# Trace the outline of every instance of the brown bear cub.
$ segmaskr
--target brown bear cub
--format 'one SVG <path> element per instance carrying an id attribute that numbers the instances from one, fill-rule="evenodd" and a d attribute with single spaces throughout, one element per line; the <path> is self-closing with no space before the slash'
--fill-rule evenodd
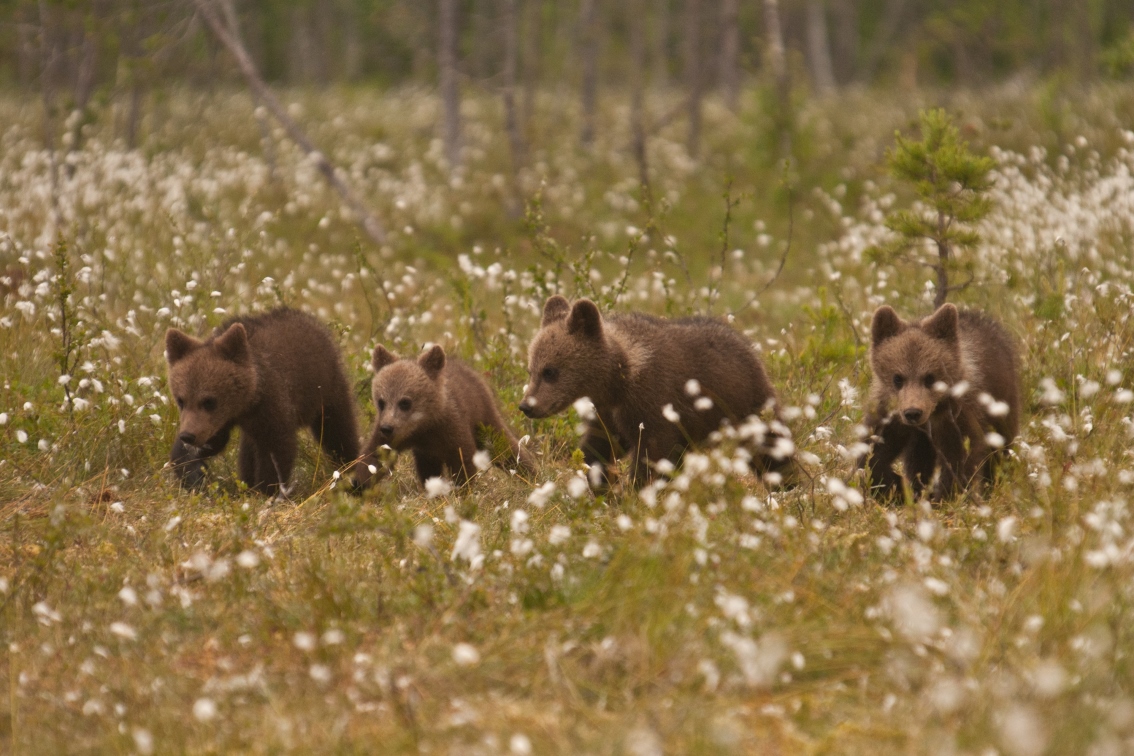
<path id="1" fill-rule="evenodd" d="M 170 458 L 174 471 L 184 485 L 192 487 L 203 482 L 204 460 L 223 452 L 233 428 L 240 427 L 239 477 L 252 489 L 269 494 L 286 493 L 297 452 L 296 430 L 306 426 L 337 465 L 345 465 L 357 459 L 359 442 L 351 392 L 338 349 L 329 331 L 311 316 L 282 307 L 264 315 L 240 317 L 228 321 L 204 342 L 173 328 L 166 333 L 166 355 L 169 366 L 169 384 L 180 412 L 180 425 Z"/>
<path id="2" fill-rule="evenodd" d="M 748 340 L 721 321 L 703 316 L 669 320 L 636 313 L 601 315 L 595 303 L 583 298 L 572 304 L 558 294 L 546 300 L 540 329 L 529 349 L 529 384 L 519 409 L 532 419 L 555 415 L 585 396 L 595 407 L 580 444 L 586 463 L 599 466 L 592 480 L 600 489 L 608 484 L 605 468 L 625 454 L 631 456 L 631 485 L 641 486 L 652 476 L 652 467 L 662 459 L 677 464 L 688 446 L 705 440 L 725 423 L 740 426 L 775 404 L 775 393 L 758 354 Z M 741 428 L 742 435 L 754 433 L 755 464 L 760 473 L 777 473 L 768 480 L 785 482 L 792 477 L 794 452 L 788 429 L 773 419 L 770 428 L 757 419 Z"/>
<path id="3" fill-rule="evenodd" d="M 870 434 L 870 451 L 859 460 L 859 467 L 867 467 L 872 488 L 888 497 L 901 490 L 902 479 L 892 467 L 900 457 L 905 480 L 916 497 L 938 476 L 933 498 L 945 498 L 977 479 L 991 482 L 998 458 L 1017 434 L 1020 414 L 1020 395 L 1017 346 L 1002 325 L 979 311 L 957 309 L 953 304 L 944 304 L 932 316 L 906 323 L 889 306 L 882 306 L 873 315 L 870 357 L 873 379 L 864 422 Z"/>
<path id="4" fill-rule="evenodd" d="M 375 373 L 372 383 L 372 396 L 377 411 L 373 433 L 364 448 L 361 463 L 355 467 L 355 484 L 362 488 L 383 476 L 386 470 L 377 459 L 379 446 L 388 445 L 397 452 L 409 451 L 413 453 L 417 475 L 423 484 L 428 478 L 449 476 L 458 484 L 463 483 L 476 471 L 474 456 L 478 450 L 478 441 L 485 442 L 485 430 L 507 441 L 513 460 L 523 469 L 532 469 L 532 456 L 519 443 L 503 419 L 488 384 L 470 367 L 458 359 L 447 358 L 442 347 L 436 344 L 416 358 L 400 359 L 379 344 L 373 352 L 372 363 Z"/>

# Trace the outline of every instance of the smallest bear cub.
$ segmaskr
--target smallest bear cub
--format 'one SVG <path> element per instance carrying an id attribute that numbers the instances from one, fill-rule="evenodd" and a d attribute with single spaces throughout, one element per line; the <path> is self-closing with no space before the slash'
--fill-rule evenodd
<path id="1" fill-rule="evenodd" d="M 464 362 L 447 357 L 442 347 L 436 344 L 415 359 L 400 359 L 379 344 L 373 352 L 372 363 L 375 373 L 372 383 L 372 397 L 377 411 L 373 433 L 364 448 L 362 460 L 355 470 L 355 485 L 362 488 L 382 477 L 386 471 L 378 460 L 379 446 L 388 445 L 398 452 L 413 451 L 417 475 L 421 482 L 433 477 L 450 476 L 459 484 L 465 482 L 475 470 L 473 458 L 488 429 L 507 441 L 513 459 L 523 469 L 532 469 L 532 456 L 519 443 L 501 416 L 491 391 L 483 379 Z"/>
<path id="2" fill-rule="evenodd" d="M 204 460 L 223 452 L 233 428 L 240 427 L 239 475 L 251 489 L 270 494 L 286 492 L 297 453 L 297 430 L 306 426 L 337 465 L 346 465 L 358 457 L 358 437 L 351 393 L 338 349 L 328 330 L 313 318 L 296 310 L 281 308 L 262 315 L 236 318 L 227 322 L 204 342 L 171 327 L 166 334 L 166 355 L 169 366 L 169 384 L 181 415 L 178 433 L 171 455 L 172 468 L 183 484 L 191 488 L 203 482 Z"/>
<path id="3" fill-rule="evenodd" d="M 977 478 L 991 483 L 998 457 L 1018 433 L 1020 410 L 1017 345 L 1000 324 L 977 310 L 959 310 L 952 304 L 943 304 L 932 316 L 906 323 L 889 306 L 881 306 L 873 316 L 870 356 L 873 378 L 865 418 L 871 450 L 859 460 L 859 467 L 867 466 L 872 487 L 883 496 L 892 496 L 901 488 L 902 478 L 892 468 L 900 457 L 905 479 L 915 497 L 939 474 L 933 498 L 945 498 L 970 485 Z"/>

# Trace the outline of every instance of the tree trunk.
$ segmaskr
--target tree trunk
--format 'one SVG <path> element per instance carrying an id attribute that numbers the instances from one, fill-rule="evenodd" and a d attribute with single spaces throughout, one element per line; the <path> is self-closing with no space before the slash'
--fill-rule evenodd
<path id="1" fill-rule="evenodd" d="M 598 0 L 582 0 L 580 12 L 580 31 L 581 41 L 580 48 L 582 72 L 581 93 L 582 117 L 583 121 L 580 137 L 581 144 L 586 147 L 592 146 L 595 138 L 597 102 L 598 70 Z"/>
<path id="2" fill-rule="evenodd" d="M 834 73 L 837 84 L 848 84 L 855 80 L 859 45 L 858 18 L 858 0 L 834 0 L 832 6 L 835 24 L 834 35 Z"/>
<path id="3" fill-rule="evenodd" d="M 74 89 L 74 113 L 67 146 L 68 153 L 81 150 L 82 129 L 87 117 L 87 108 L 94 89 L 98 47 L 94 34 L 84 28 L 80 28 L 81 44 Z M 67 168 L 68 176 L 73 175 L 74 168 L 69 162 Z"/>
<path id="4" fill-rule="evenodd" d="M 656 9 L 653 63 L 653 86 L 664 89 L 669 83 L 669 51 L 670 19 L 670 0 L 656 0 L 657 11 Z"/>
<path id="5" fill-rule="evenodd" d="M 274 141 L 272 137 L 270 126 L 265 115 L 261 111 L 261 100 L 254 87 L 252 91 L 254 116 L 260 131 L 262 149 L 269 173 L 269 177 L 272 182 L 277 181 L 276 155 Z M 228 29 L 237 44 L 243 48 L 244 44 L 239 24 L 239 18 L 235 11 L 232 0 L 219 0 Z"/>
<path id="6" fill-rule="evenodd" d="M 879 65 L 885 53 L 890 46 L 901 25 L 907 0 L 887 0 L 886 7 L 881 25 L 874 38 L 870 43 L 862 71 L 862 79 L 868 83 L 875 77 Z"/>
<path id="7" fill-rule="evenodd" d="M 542 45 L 543 15 L 542 0 L 524 3 L 525 12 L 528 20 L 523 38 L 524 42 L 524 51 L 521 69 L 523 85 L 521 108 L 521 134 L 526 133 L 531 127 L 535 106 L 536 91 L 539 80 L 540 62 L 540 53 Z"/>
<path id="8" fill-rule="evenodd" d="M 722 0 L 721 11 L 721 38 L 719 78 L 727 106 L 735 112 L 738 107 L 740 83 L 739 78 L 739 49 L 740 45 L 739 22 L 739 0 Z"/>
<path id="9" fill-rule="evenodd" d="M 701 5 L 700 0 L 685 0 L 683 28 L 683 59 L 684 75 L 687 92 L 687 102 L 689 125 L 687 137 L 687 150 L 692 157 L 696 158 L 699 153 L 701 134 L 701 116 L 703 93 L 703 82 L 701 68 L 701 50 L 700 37 Z"/>
<path id="10" fill-rule="evenodd" d="M 832 93 L 836 90 L 836 83 L 831 59 L 825 10 L 822 0 L 808 0 L 807 9 L 807 41 L 809 64 L 816 92 L 822 96 Z"/>
<path id="11" fill-rule="evenodd" d="M 772 74 L 778 107 L 774 119 L 778 131 L 781 156 L 787 158 L 792 154 L 792 118 L 790 86 L 780 17 L 778 0 L 764 0 L 764 16 L 767 39 L 767 64 Z"/>
<path id="12" fill-rule="evenodd" d="M 460 167 L 460 94 L 458 81 L 457 60 L 458 55 L 457 0 L 439 0 L 439 66 L 440 90 L 443 112 L 443 137 L 445 153 L 451 171 Z"/>
<path id="13" fill-rule="evenodd" d="M 511 152 L 513 175 L 517 178 L 524 161 L 524 144 L 518 120 L 515 94 L 519 53 L 518 26 L 519 19 L 518 0 L 502 0 L 502 21 L 504 29 L 503 95 L 505 126 Z"/>
<path id="14" fill-rule="evenodd" d="M 631 126 L 632 148 L 638 167 L 640 185 L 644 195 L 648 195 L 650 190 L 647 154 L 644 102 L 646 55 L 646 28 L 648 16 L 646 12 L 644 0 L 629 0 L 627 6 L 629 11 L 627 20 L 630 35 L 631 77 Z"/>
<path id="15" fill-rule="evenodd" d="M 194 6 L 214 35 L 235 59 L 242 72 L 255 94 L 283 127 L 293 141 L 314 161 L 328 183 L 335 189 L 373 241 L 379 244 L 385 243 L 385 233 L 381 224 L 368 210 L 361 200 L 339 175 L 324 153 L 318 150 L 298 125 L 290 116 L 260 76 L 246 50 L 240 42 L 230 34 L 208 0 L 193 0 Z"/>

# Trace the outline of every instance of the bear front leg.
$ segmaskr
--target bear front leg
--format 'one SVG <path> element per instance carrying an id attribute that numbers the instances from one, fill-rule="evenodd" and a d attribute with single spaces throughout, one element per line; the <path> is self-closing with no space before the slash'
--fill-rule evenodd
<path id="1" fill-rule="evenodd" d="M 359 446 L 357 427 L 349 401 L 344 407 L 337 403 L 325 405 L 316 421 L 311 425 L 311 431 L 323 450 L 339 467 L 355 462 L 359 457 Z"/>
<path id="2" fill-rule="evenodd" d="M 949 498 L 968 486 L 975 474 L 978 465 L 977 460 L 984 460 L 979 450 L 988 448 L 977 428 L 977 436 L 968 435 L 963 427 L 965 418 L 955 416 L 951 411 L 945 411 L 931 421 L 932 440 L 937 452 L 937 459 L 940 470 L 938 481 L 934 494 L 934 499 L 941 500 Z"/>
<path id="3" fill-rule="evenodd" d="M 380 432 L 377 421 L 370 437 L 362 449 L 359 460 L 354 466 L 352 474 L 353 488 L 359 492 L 381 480 L 389 474 L 392 463 L 385 462 L 378 452 L 379 447 L 383 444 L 383 434 Z M 375 468 L 375 472 L 370 472 L 371 467 Z"/>
<path id="4" fill-rule="evenodd" d="M 459 432 L 454 432 L 453 446 L 445 451 L 444 465 L 455 484 L 460 485 L 464 484 L 477 470 L 473 460 L 477 450 L 475 434 L 470 429 L 463 429 Z"/>
<path id="5" fill-rule="evenodd" d="M 858 469 L 866 468 L 870 490 L 876 496 L 882 498 L 892 498 L 902 487 L 902 478 L 894 471 L 893 466 L 910 440 L 910 429 L 891 416 L 874 422 L 868 421 L 867 426 L 871 432 L 870 448 L 866 454 L 859 458 L 857 465 Z"/>
<path id="6" fill-rule="evenodd" d="M 597 422 L 590 422 L 587 426 L 586 430 L 580 442 L 580 448 L 583 453 L 584 462 L 593 468 L 597 465 L 598 473 L 590 480 L 597 493 L 607 490 L 611 484 L 609 468 L 618 457 L 620 451 L 616 446 L 607 429 Z"/>
<path id="7" fill-rule="evenodd" d="M 436 477 L 443 477 L 445 464 L 442 460 L 426 452 L 414 450 L 414 455 L 415 469 L 420 482 L 424 484 L 428 479 Z"/>
<path id="8" fill-rule="evenodd" d="M 245 434 L 242 440 L 241 457 L 242 468 L 241 477 L 250 488 L 270 496 L 279 493 L 287 494 L 287 484 L 290 479 L 297 453 L 297 443 L 294 433 L 278 436 L 274 439 L 275 443 L 269 444 Z M 245 472 L 251 472 L 249 476 L 245 478 Z"/>
<path id="9" fill-rule="evenodd" d="M 930 483 L 937 465 L 937 452 L 932 441 L 926 434 L 915 429 L 911 434 L 902 456 L 904 474 L 914 498 L 918 498 L 922 492 Z"/>
<path id="10" fill-rule="evenodd" d="M 220 454 L 228 444 L 231 431 L 231 425 L 220 430 L 204 444 L 198 448 L 189 446 L 177 438 L 171 450 L 170 460 L 172 468 L 181 485 L 186 488 L 197 488 L 203 483 L 205 467 L 204 460 Z"/>

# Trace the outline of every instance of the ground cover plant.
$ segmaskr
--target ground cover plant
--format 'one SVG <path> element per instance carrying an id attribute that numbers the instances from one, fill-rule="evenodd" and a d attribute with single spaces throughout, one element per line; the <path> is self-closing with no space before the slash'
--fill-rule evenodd
<path id="1" fill-rule="evenodd" d="M 285 93 L 284 100 L 389 227 L 384 247 L 366 241 L 308 160 L 276 133 L 269 160 L 243 94 L 177 92 L 147 119 L 142 149 L 126 150 L 104 118 L 87 125 L 82 150 L 42 151 L 38 104 L 9 95 L 0 102 L 0 681 L 0 740 L 9 753 L 359 751 L 485 753 L 1128 753 L 1134 745 L 1131 624 L 1133 372 L 1134 96 L 1105 86 L 1071 97 L 1017 88 L 937 97 L 851 93 L 805 105 L 785 170 L 761 98 L 746 98 L 737 115 L 709 100 L 701 160 L 687 156 L 678 128 L 649 139 L 652 187 L 640 190 L 625 111 L 610 106 L 591 150 L 574 146 L 579 114 L 549 93 L 533 124 L 547 136 L 513 177 L 494 100 L 466 97 L 464 167 L 450 174 L 434 131 L 439 103 L 418 90 Z M 283 304 L 307 310 L 333 327 L 368 423 L 370 354 L 378 342 L 403 355 L 435 342 L 483 372 L 538 463 L 529 475 L 486 464 L 466 488 L 418 484 L 409 459 L 360 499 L 305 439 L 290 500 L 276 502 L 240 489 L 233 452 L 212 463 L 208 488 L 183 493 L 164 466 L 177 426 L 161 356 L 167 327 L 202 333 L 230 316 Z M 989 214 L 973 224 L 980 245 L 952 250 L 972 283 L 949 300 L 991 311 L 1020 340 L 1025 416 L 996 488 L 941 503 L 876 504 L 855 474 L 870 314 L 884 302 L 906 316 L 928 313 L 936 294 L 932 271 L 877 259 L 869 251 L 894 243 L 888 214 L 916 201 L 884 168 L 895 129 L 916 136 L 919 108 L 945 104 L 975 151 L 993 158 Z M 733 441 L 688 456 L 667 483 L 594 498 L 575 449 L 579 414 L 533 422 L 519 415 L 527 346 L 551 293 L 592 298 L 604 308 L 724 315 L 758 346 L 782 398 L 804 474 L 796 490 L 769 492 Z"/>

